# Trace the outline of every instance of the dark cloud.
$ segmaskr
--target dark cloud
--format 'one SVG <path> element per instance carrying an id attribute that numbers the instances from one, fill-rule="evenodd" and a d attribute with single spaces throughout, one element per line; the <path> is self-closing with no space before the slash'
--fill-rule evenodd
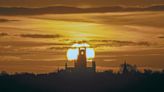
<path id="1" fill-rule="evenodd" d="M 159 5 L 157 6 L 141 7 L 126 7 L 116 6 L 106 7 L 90 8 L 80 8 L 74 7 L 58 6 L 51 7 L 37 8 L 23 8 L 21 7 L 22 8 L 14 7 L 0 7 L 0 15 L 31 15 L 46 14 L 63 14 L 78 13 L 99 13 L 114 12 L 122 12 L 137 11 L 164 11 L 164 5 Z"/>
<path id="2" fill-rule="evenodd" d="M 141 41 L 137 42 L 133 41 L 128 41 L 114 40 L 91 40 L 85 41 L 87 40 L 80 41 L 76 42 L 78 41 L 71 40 L 70 42 L 71 44 L 76 43 L 89 43 L 93 45 L 93 47 L 97 47 L 106 46 L 114 47 L 127 46 L 149 46 L 154 45 L 152 43 L 145 41 Z"/>
<path id="3" fill-rule="evenodd" d="M 28 41 L 1 41 L 0 44 L 0 46 L 7 46 L 19 48 L 20 47 L 32 47 L 45 46 L 59 46 L 66 45 L 64 43 L 60 43 L 46 42 L 42 42 Z"/>
<path id="4" fill-rule="evenodd" d="M 163 39 L 164 39 L 164 35 L 160 35 L 162 36 L 158 36 L 158 38 Z"/>
<path id="5" fill-rule="evenodd" d="M 164 4 L 164 1 L 162 0 L 13 0 L 15 1 L 11 0 L 0 0 L 0 6 L 11 7 L 40 7 L 55 6 L 59 5 L 66 6 L 83 7 L 98 7 L 115 6 L 119 6 L 117 5 L 126 6 L 148 6 L 155 5 Z"/>
<path id="6" fill-rule="evenodd" d="M 114 47 L 129 46 L 148 46 L 153 45 L 151 43 L 144 41 L 146 42 L 142 41 L 144 42 L 140 42 L 126 41 L 112 40 L 92 40 L 88 41 L 84 41 L 76 42 L 78 41 L 69 43 L 71 44 L 78 43 L 86 43 L 84 42 L 89 43 L 92 45 L 90 46 L 94 48 L 101 47 L 105 47 L 103 46 L 108 47 Z M 71 48 L 71 46 L 69 45 L 64 45 L 64 48 L 63 46 L 57 47 L 59 46 L 55 47 L 50 47 L 46 49 L 55 50 L 65 50 L 69 48 Z"/>
<path id="7" fill-rule="evenodd" d="M 55 35 L 43 34 L 22 34 L 19 36 L 29 38 L 58 38 L 62 36 L 60 35 Z"/>
<path id="8" fill-rule="evenodd" d="M 68 46 L 65 45 L 63 48 L 63 46 L 61 47 L 62 46 L 58 47 L 50 47 L 46 49 L 53 50 L 66 50 L 72 47 Z"/>
<path id="9" fill-rule="evenodd" d="M 89 42 L 100 42 L 96 45 L 97 47 L 102 46 L 111 46 L 115 47 L 126 46 L 149 46 L 152 44 L 150 43 L 145 41 L 135 42 L 131 41 L 127 41 L 113 40 L 92 40 Z"/>
<path id="10" fill-rule="evenodd" d="M 6 33 L 0 33 L 0 37 L 8 36 L 10 34 Z"/>
<path id="11" fill-rule="evenodd" d="M 17 21 L 19 20 L 14 20 L 4 19 L 0 19 L 0 23 L 3 22 L 8 22 L 13 21 Z"/>

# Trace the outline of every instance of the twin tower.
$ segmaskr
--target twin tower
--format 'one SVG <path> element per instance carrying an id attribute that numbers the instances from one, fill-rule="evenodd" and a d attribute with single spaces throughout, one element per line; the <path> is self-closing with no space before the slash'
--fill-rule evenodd
<path id="1" fill-rule="evenodd" d="M 87 66 L 87 62 L 88 64 L 87 60 L 86 51 L 86 47 L 81 47 L 80 49 L 79 47 L 79 52 L 77 60 L 74 61 L 74 67 L 68 67 L 67 62 L 66 62 L 65 66 L 65 70 L 68 72 L 96 72 L 96 65 L 95 61 L 92 60 L 91 64 L 92 62 L 92 65 L 91 66 Z"/>

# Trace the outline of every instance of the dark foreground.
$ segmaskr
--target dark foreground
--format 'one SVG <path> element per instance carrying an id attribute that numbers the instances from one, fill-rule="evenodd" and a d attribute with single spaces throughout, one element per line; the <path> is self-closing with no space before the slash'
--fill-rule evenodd
<path id="1" fill-rule="evenodd" d="M 121 74 L 114 74 L 110 72 L 96 73 L 71 73 L 62 72 L 58 73 L 42 74 L 38 75 L 25 73 L 21 74 L 10 75 L 6 74 L 1 74 L 0 77 L 0 92 L 164 92 L 164 73 L 149 73 Z"/>

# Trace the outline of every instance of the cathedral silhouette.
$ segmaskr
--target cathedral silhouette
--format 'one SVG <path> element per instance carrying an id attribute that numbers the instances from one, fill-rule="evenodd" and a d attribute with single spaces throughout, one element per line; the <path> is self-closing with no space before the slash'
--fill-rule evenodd
<path id="1" fill-rule="evenodd" d="M 87 60 L 86 51 L 86 47 L 80 47 L 79 50 L 79 52 L 77 60 L 74 61 L 74 67 L 69 67 L 66 61 L 65 66 L 65 71 L 68 72 L 96 72 L 96 64 L 94 60 L 92 60 L 92 66 L 88 67 L 87 64 L 88 63 Z"/>

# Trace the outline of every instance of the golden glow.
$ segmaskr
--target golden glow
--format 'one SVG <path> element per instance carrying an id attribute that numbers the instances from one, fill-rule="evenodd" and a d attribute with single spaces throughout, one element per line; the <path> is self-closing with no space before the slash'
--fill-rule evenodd
<path id="1" fill-rule="evenodd" d="M 87 61 L 88 61 L 92 60 L 95 56 L 95 52 L 93 48 L 91 48 L 89 44 L 85 43 L 81 43 L 83 44 L 74 44 L 73 43 L 72 48 L 68 49 L 67 54 L 67 58 L 69 61 L 76 60 L 77 60 L 79 52 L 79 48 L 85 47 L 86 49 L 86 53 Z"/>
<path id="2" fill-rule="evenodd" d="M 82 43 L 84 44 L 74 44 L 71 46 L 75 48 L 86 47 L 90 47 L 90 45 L 86 43 Z"/>
<path id="3" fill-rule="evenodd" d="M 66 56 L 65 48 L 67 48 L 68 44 L 78 42 L 88 42 L 92 44 L 96 48 L 93 50 L 87 51 L 87 57 L 94 57 L 94 50 L 96 51 L 96 56 L 95 60 L 98 61 L 98 65 L 103 67 L 102 69 L 105 70 L 104 67 L 119 66 L 121 59 L 125 60 L 125 58 L 133 64 L 145 65 L 154 68 L 164 68 L 164 64 L 160 64 L 164 61 L 163 55 L 164 49 L 164 42 L 163 36 L 164 32 L 164 26 L 163 28 L 164 21 L 160 20 L 164 18 L 164 11 L 145 11 L 143 12 L 124 12 L 102 13 L 70 14 L 49 14 L 25 16 L 0 16 L 0 19 L 4 19 L 9 20 L 5 22 L 0 22 L 0 33 L 8 33 L 7 36 L 0 37 L 0 47 L 1 51 L 0 60 L 0 70 L 4 70 L 8 72 L 31 72 L 38 73 L 43 72 L 43 67 L 46 72 L 54 71 L 54 65 L 56 69 L 63 64 L 64 64 L 64 59 L 73 60 L 77 59 L 78 52 L 75 47 L 80 47 L 79 44 L 74 44 L 68 51 Z M 58 35 L 61 37 L 49 38 L 39 38 L 21 37 L 22 34 L 29 34 Z M 139 44 L 137 44 L 141 42 L 147 42 L 150 46 Z M 24 53 L 31 53 L 25 56 Z M 138 21 L 138 19 L 142 19 L 144 21 Z M 126 41 L 133 42 L 128 44 Z M 19 20 L 17 21 L 10 21 L 11 20 Z M 90 46 L 86 47 L 90 49 Z M 143 58 L 144 55 L 147 58 Z M 160 60 L 157 62 L 152 62 L 155 61 Z M 33 62 L 35 61 L 41 61 L 39 62 Z M 28 60 L 28 65 L 26 63 Z"/>

